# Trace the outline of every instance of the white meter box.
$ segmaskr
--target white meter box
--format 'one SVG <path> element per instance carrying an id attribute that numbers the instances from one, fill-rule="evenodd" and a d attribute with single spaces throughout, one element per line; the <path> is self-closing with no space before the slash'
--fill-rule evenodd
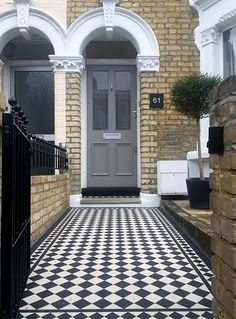
<path id="1" fill-rule="evenodd" d="M 158 161 L 157 164 L 157 174 L 158 190 L 158 194 L 161 195 L 187 195 L 186 179 L 187 177 L 187 161 L 185 160 L 172 160 L 168 161 Z"/>

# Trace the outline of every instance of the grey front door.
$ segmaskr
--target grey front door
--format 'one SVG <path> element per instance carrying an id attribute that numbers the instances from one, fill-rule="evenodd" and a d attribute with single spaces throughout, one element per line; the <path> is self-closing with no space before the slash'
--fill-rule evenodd
<path id="1" fill-rule="evenodd" d="M 87 181 L 88 187 L 137 187 L 137 111 L 136 90 L 137 80 L 135 67 L 129 66 L 96 66 L 88 68 L 88 120 L 87 124 L 88 132 L 88 155 Z"/>

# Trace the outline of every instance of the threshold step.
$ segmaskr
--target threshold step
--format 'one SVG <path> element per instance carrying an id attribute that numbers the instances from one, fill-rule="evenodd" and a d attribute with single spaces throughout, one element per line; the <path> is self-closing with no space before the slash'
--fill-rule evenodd
<path id="1" fill-rule="evenodd" d="M 131 197 L 136 196 L 134 197 L 139 197 L 140 192 L 140 188 L 134 187 L 108 187 L 110 188 L 104 187 L 91 187 L 87 188 L 82 188 L 82 198 L 90 196 L 93 197 L 100 197 L 98 196 L 105 197 Z"/>
<path id="2" fill-rule="evenodd" d="M 97 197 L 90 197 L 88 198 L 82 198 L 80 202 L 80 204 L 140 204 L 141 202 L 140 198 L 136 197 Z"/>

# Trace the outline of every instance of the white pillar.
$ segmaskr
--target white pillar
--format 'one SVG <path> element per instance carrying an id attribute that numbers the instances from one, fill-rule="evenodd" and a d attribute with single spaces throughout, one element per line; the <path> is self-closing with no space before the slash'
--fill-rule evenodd
<path id="1" fill-rule="evenodd" d="M 1 59 L 0 61 L 0 93 L 3 93 L 3 76 L 2 71 L 4 64 L 4 63 Z"/>
<path id="2" fill-rule="evenodd" d="M 54 124 L 55 122 L 55 144 L 58 145 L 61 143 L 64 145 L 66 144 L 66 86 L 65 73 L 59 73 L 55 72 L 54 75 L 54 87 L 55 109 L 54 113 L 55 117 Z"/>
<path id="3" fill-rule="evenodd" d="M 200 34 L 201 56 L 201 70 L 202 72 L 214 75 L 219 73 L 218 70 L 218 64 L 217 57 L 216 53 L 218 48 L 218 42 L 219 34 L 218 30 L 214 27 L 208 29 L 201 32 Z M 208 152 L 206 144 L 207 144 L 208 139 L 209 117 L 203 119 L 202 118 L 200 123 L 201 129 L 201 140 L 202 152 Z"/>

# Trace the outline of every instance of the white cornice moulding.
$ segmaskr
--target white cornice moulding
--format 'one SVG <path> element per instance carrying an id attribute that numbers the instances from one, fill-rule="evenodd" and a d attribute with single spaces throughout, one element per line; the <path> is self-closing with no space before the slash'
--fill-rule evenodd
<path id="1" fill-rule="evenodd" d="M 153 56 L 146 56 L 138 55 L 137 58 L 137 68 L 139 72 L 152 71 L 159 71 L 159 57 Z"/>
<path id="2" fill-rule="evenodd" d="M 69 72 L 70 73 L 77 72 L 82 73 L 85 68 L 85 62 L 83 56 L 59 56 L 49 55 L 50 62 L 52 63 L 54 72 L 63 73 Z"/>
<path id="3" fill-rule="evenodd" d="M 201 32 L 201 45 L 204 46 L 205 46 L 212 43 L 217 43 L 218 39 L 220 35 L 220 33 L 216 27 L 211 27 L 213 28 L 210 28 Z"/>
<path id="4" fill-rule="evenodd" d="M 195 7 L 197 9 L 202 9 L 203 11 L 213 6 L 220 1 L 222 0 L 189 0 L 191 6 Z"/>
<path id="5" fill-rule="evenodd" d="M 23 37 L 27 40 L 30 40 L 31 38 L 29 30 L 29 9 L 32 2 L 32 0 L 14 0 L 15 4 L 16 2 L 17 14 L 17 18 L 19 31 L 21 32 Z"/>
<path id="6" fill-rule="evenodd" d="M 218 22 L 216 26 L 219 28 L 223 28 L 236 22 L 236 9 L 235 9 L 233 10 L 232 10 L 226 14 L 225 14 L 220 17 Z"/>

